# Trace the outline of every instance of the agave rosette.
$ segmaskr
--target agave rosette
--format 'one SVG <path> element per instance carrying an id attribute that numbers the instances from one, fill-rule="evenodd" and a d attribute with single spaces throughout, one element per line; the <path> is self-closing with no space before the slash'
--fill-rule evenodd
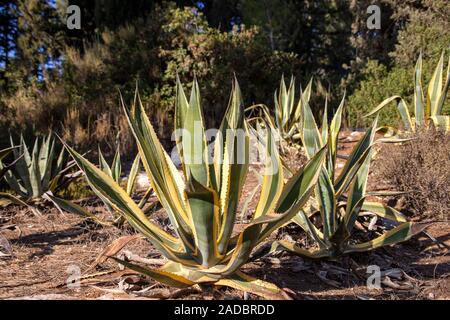
<path id="1" fill-rule="evenodd" d="M 377 119 L 353 149 L 339 175 L 336 174 L 336 165 L 338 137 L 341 126 L 341 121 L 344 102 L 344 97 L 331 122 L 328 124 L 327 109 L 325 109 L 321 131 L 318 127 L 308 103 L 304 104 L 304 119 L 302 127 L 302 141 L 308 158 L 313 157 L 328 142 L 328 153 L 320 174 L 311 205 L 298 213 L 292 221 L 302 228 L 316 244 L 313 248 L 303 248 L 291 242 L 285 241 L 278 241 L 273 244 L 272 250 L 283 249 L 311 258 L 317 258 L 336 257 L 347 253 L 368 251 L 383 246 L 405 241 L 424 229 L 429 224 L 415 224 L 408 222 L 402 214 L 393 208 L 381 203 L 367 200 L 371 193 L 366 191 L 369 169 L 373 154 L 374 139 L 377 128 Z M 355 225 L 361 213 L 368 213 L 383 219 L 389 220 L 394 227 L 369 241 L 359 242 L 354 236 Z M 320 225 L 316 226 L 310 219 L 314 216 L 320 217 Z M 378 197 L 384 193 L 376 193 Z"/>
<path id="2" fill-rule="evenodd" d="M 311 97 L 312 79 L 309 82 L 304 91 L 300 87 L 300 97 L 297 103 L 295 101 L 295 80 L 292 76 L 288 87 L 286 83 L 283 75 L 282 77 L 279 89 L 274 92 L 274 116 L 272 116 L 267 106 L 262 104 L 254 105 L 245 110 L 253 114 L 257 109 L 259 112 L 259 116 L 250 118 L 249 121 L 254 121 L 264 127 L 267 125 L 271 126 L 275 128 L 280 139 L 288 143 L 297 143 L 300 139 L 300 127 L 302 120 L 302 104 L 304 101 L 309 102 Z"/>
<path id="3" fill-rule="evenodd" d="M 2 160 L 6 157 L 13 152 L 14 147 L 11 147 L 0 150 L 0 182 L 6 174 L 13 168 L 15 164 L 20 158 L 16 158 L 13 162 L 7 165 L 3 164 Z M 10 193 L 6 192 L 0 192 L 0 206 L 5 206 L 12 203 L 20 205 L 26 205 L 26 203 L 25 203 Z"/>
<path id="4" fill-rule="evenodd" d="M 77 173 L 69 173 L 75 162 L 68 163 L 65 154 L 64 147 L 58 154 L 56 150 L 55 140 L 50 135 L 45 139 L 36 138 L 33 148 L 31 153 L 21 135 L 19 146 L 15 146 L 11 136 L 11 148 L 14 159 L 14 170 L 5 171 L 4 177 L 7 183 L 17 196 L 13 198 L 21 200 L 20 204 L 26 203 L 30 203 L 41 200 L 47 192 L 54 193 L 66 186 L 77 176 Z M 0 166 L 4 166 L 0 159 Z"/>
<path id="5" fill-rule="evenodd" d="M 295 101 L 295 80 L 292 76 L 288 88 L 283 77 L 282 77 L 279 90 L 275 92 L 274 96 L 275 108 L 275 123 L 281 137 L 288 142 L 298 141 L 300 138 L 300 130 L 299 125 L 302 120 L 302 103 L 309 102 L 311 96 L 312 78 L 309 82 L 305 90 L 300 93 L 300 97 L 297 104 Z"/>
<path id="6" fill-rule="evenodd" d="M 198 84 L 194 81 L 189 102 L 186 97 L 181 84 L 178 79 L 175 119 L 175 129 L 184 133 L 176 135 L 177 145 L 182 162 L 184 179 L 159 141 L 139 98 L 135 106 L 130 110 L 122 104 L 138 147 L 140 157 L 151 184 L 175 231 L 171 235 L 149 220 L 142 210 L 114 180 L 71 148 L 67 148 L 92 186 L 135 228 L 149 239 L 152 244 L 170 261 L 162 267 L 157 269 L 121 261 L 126 266 L 171 286 L 186 287 L 201 284 L 228 286 L 273 298 L 281 296 L 282 291 L 274 285 L 250 277 L 238 270 L 249 258 L 253 249 L 264 240 L 276 229 L 290 220 L 306 202 L 313 190 L 326 154 L 325 149 L 318 151 L 303 169 L 285 183 L 280 158 L 273 136 L 268 134 L 266 144 L 267 160 L 260 199 L 250 222 L 242 231 L 233 234 L 239 200 L 249 167 L 249 138 L 239 86 L 235 80 L 227 110 L 214 143 L 214 154 L 211 160 L 207 148 Z M 278 202 L 285 209 L 274 214 L 274 208 Z M 245 133 L 239 136 L 238 131 Z"/>
<path id="7" fill-rule="evenodd" d="M 11 148 L 7 148 L 0 150 L 0 180 L 1 180 L 8 170 L 12 168 L 13 164 L 7 165 L 3 165 L 3 163 L 1 161 L 13 151 L 14 147 L 9 147 Z"/>

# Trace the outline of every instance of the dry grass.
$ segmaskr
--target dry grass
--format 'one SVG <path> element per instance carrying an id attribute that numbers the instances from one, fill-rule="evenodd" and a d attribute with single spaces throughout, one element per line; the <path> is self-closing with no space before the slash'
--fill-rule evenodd
<path id="1" fill-rule="evenodd" d="M 283 155 L 285 163 L 289 170 L 293 171 L 291 172 L 296 172 L 302 168 L 307 162 L 307 158 L 304 151 L 300 148 L 294 147 L 295 146 L 284 145 L 283 148 Z"/>
<path id="2" fill-rule="evenodd" d="M 375 168 L 374 173 L 376 178 L 389 186 L 393 190 L 410 192 L 397 198 L 398 206 L 418 219 L 449 220 L 450 216 L 450 134 L 429 130 L 412 136 L 415 140 L 399 145 L 384 145 L 380 152 L 379 161 L 375 161 Z"/>
<path id="3" fill-rule="evenodd" d="M 184 292 L 181 297 L 179 291 L 159 284 L 149 278 L 138 276 L 127 270 L 122 270 L 117 263 L 109 259 L 92 268 L 95 260 L 115 239 L 135 233 L 129 228 L 103 228 L 72 214 L 61 215 L 56 209 L 49 209 L 41 216 L 32 215 L 29 210 L 11 207 L 0 212 L 0 227 L 13 226 L 1 229 L 0 233 L 12 246 L 12 256 L 0 258 L 0 299 L 23 297 L 38 299 L 139 299 L 147 298 L 200 299 L 244 299 L 243 292 L 231 289 L 210 289 L 203 292 Z M 353 255 L 339 261 L 312 261 L 282 253 L 247 263 L 243 268 L 244 273 L 275 283 L 289 291 L 295 299 L 431 299 L 449 299 L 449 264 L 448 249 L 422 236 L 420 242 L 416 239 L 407 243 L 368 253 Z M 143 258 L 156 259 L 162 258 L 154 247 L 144 238 L 129 243 L 119 255 L 128 251 Z M 366 267 L 374 264 L 379 266 L 383 272 L 392 272 L 394 276 L 383 278 L 382 289 L 370 290 L 365 285 L 367 276 Z M 429 229 L 430 235 L 449 246 L 448 225 L 438 224 Z M 66 283 L 74 267 L 79 267 L 83 276 L 79 289 L 69 288 Z M 89 203 L 88 209 L 102 215 L 107 215 L 105 208 Z M 155 223 L 164 224 L 165 215 L 162 211 L 153 217 Z M 254 295 L 249 299 L 258 299 Z"/>

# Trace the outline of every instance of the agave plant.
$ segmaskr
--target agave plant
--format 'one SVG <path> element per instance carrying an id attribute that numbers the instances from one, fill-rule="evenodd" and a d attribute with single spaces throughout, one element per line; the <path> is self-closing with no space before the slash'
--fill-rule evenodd
<path id="1" fill-rule="evenodd" d="M 68 174 L 75 162 L 69 163 L 66 162 L 64 148 L 60 151 L 59 156 L 56 152 L 55 140 L 50 135 L 46 138 L 41 139 L 36 138 L 32 151 L 30 152 L 22 136 L 21 135 L 19 147 L 14 147 L 14 143 L 11 137 L 12 152 L 16 160 L 14 162 L 14 170 L 7 171 L 4 176 L 5 179 L 10 188 L 17 194 L 19 198 L 28 203 L 40 200 L 46 192 L 50 192 L 54 193 L 70 183 L 76 176 L 76 174 Z"/>
<path id="2" fill-rule="evenodd" d="M 274 298 L 282 296 L 283 291 L 274 285 L 245 275 L 239 269 L 248 259 L 253 249 L 264 240 L 276 229 L 290 220 L 306 202 L 313 190 L 326 154 L 325 149 L 319 150 L 302 170 L 297 173 L 285 183 L 279 155 L 272 135 L 268 135 L 266 143 L 266 166 L 260 199 L 250 222 L 239 232 L 234 228 L 238 205 L 249 166 L 249 148 L 248 125 L 244 119 L 244 113 L 239 86 L 235 79 L 227 110 L 214 143 L 214 155 L 208 152 L 198 85 L 194 79 L 189 102 L 186 97 L 181 83 L 177 79 L 175 123 L 177 146 L 181 160 L 184 179 L 159 141 L 138 97 L 136 105 L 129 109 L 121 102 L 136 141 L 141 159 L 151 184 L 172 225 L 174 234 L 170 234 L 148 219 L 142 210 L 119 185 L 113 178 L 91 163 L 70 147 L 66 146 L 92 186 L 104 197 L 108 199 L 112 205 L 133 227 L 146 236 L 168 261 L 163 267 L 155 269 L 117 260 L 122 264 L 170 286 L 183 287 L 198 285 L 227 286 L 251 292 L 261 296 Z M 278 202 L 282 210 L 275 214 L 274 209 Z"/>
<path id="3" fill-rule="evenodd" d="M 302 114 L 302 105 L 303 101 L 309 102 L 311 96 L 312 78 L 309 82 L 304 92 L 301 92 L 297 105 L 295 102 L 295 80 L 292 76 L 289 85 L 287 89 L 284 77 L 282 77 L 279 90 L 275 92 L 274 96 L 275 108 L 275 123 L 281 138 L 288 142 L 294 142 L 300 139 L 299 123 L 301 122 Z"/>
<path id="4" fill-rule="evenodd" d="M 301 93 L 302 99 L 301 97 L 296 105 L 295 102 L 295 81 L 292 76 L 289 85 L 287 89 L 284 77 L 282 77 L 279 90 L 275 92 L 274 98 L 275 106 L 275 122 L 278 130 L 282 138 L 287 141 L 295 141 L 300 139 L 300 137 L 298 125 L 301 120 L 302 105 L 302 101 L 306 101 L 309 102 L 311 94 L 311 90 L 312 80 L 311 80 L 303 93 Z"/>
<path id="5" fill-rule="evenodd" d="M 8 156 L 12 152 L 15 147 L 11 147 L 4 149 L 0 150 L 0 180 L 1 182 L 3 178 L 10 169 L 12 169 L 17 161 L 20 160 L 20 157 L 16 159 L 11 163 L 5 166 L 2 162 L 3 159 Z M 26 204 L 22 202 L 22 201 L 13 195 L 9 193 L 5 192 L 0 192 L 0 206 L 4 206 L 13 203 L 20 205 L 26 205 Z"/>
<path id="6" fill-rule="evenodd" d="M 272 250 L 284 249 L 309 258 L 334 258 L 346 253 L 368 251 L 383 246 L 405 241 L 424 229 L 428 224 L 415 224 L 408 222 L 402 214 L 393 208 L 380 203 L 366 200 L 368 196 L 374 195 L 366 191 L 370 163 L 373 155 L 374 137 L 377 130 L 377 119 L 353 149 L 339 175 L 336 174 L 336 164 L 338 136 L 341 126 L 342 111 L 344 103 L 344 98 L 329 125 L 327 118 L 327 111 L 325 107 L 322 127 L 320 131 L 307 102 L 304 106 L 304 120 L 302 128 L 302 140 L 308 158 L 312 158 L 322 148 L 324 144 L 328 143 L 328 153 L 317 184 L 313 198 L 308 207 L 299 211 L 292 221 L 303 229 L 317 245 L 312 249 L 300 247 L 293 243 L 286 241 L 278 241 L 273 244 Z M 388 220 L 395 227 L 367 242 L 359 242 L 352 236 L 359 216 L 366 213 L 375 217 Z M 320 225 L 316 226 L 311 220 L 315 216 L 320 217 Z M 375 194 L 381 196 L 383 192 Z"/>
<path id="7" fill-rule="evenodd" d="M 426 93 L 422 85 L 422 54 L 420 54 L 415 67 L 414 80 L 414 117 L 410 117 L 409 109 L 405 101 L 399 96 L 393 96 L 385 100 L 369 113 L 366 117 L 375 114 L 393 101 L 397 102 L 397 107 L 402 119 L 404 126 L 407 131 L 415 132 L 417 129 L 430 126 L 431 121 L 436 128 L 441 128 L 447 131 L 450 129 L 450 116 L 442 114 L 449 87 L 450 79 L 450 58 L 447 68 L 446 82 L 444 84 L 443 79 L 444 54 L 442 54 L 427 88 Z"/>
<path id="8" fill-rule="evenodd" d="M 11 148 L 8 148 L 0 150 L 0 179 L 1 181 L 6 172 L 14 165 L 12 164 L 5 166 L 1 163 L 1 161 L 13 151 L 14 147 L 9 147 Z"/>
<path id="9" fill-rule="evenodd" d="M 93 191 L 102 201 L 107 209 L 111 214 L 113 219 L 112 222 L 106 221 L 99 218 L 75 203 L 49 194 L 46 196 L 61 210 L 65 210 L 69 212 L 87 217 L 92 219 L 98 223 L 104 225 L 112 225 L 120 228 L 124 223 L 126 221 L 123 215 L 119 214 L 109 199 L 103 196 L 95 187 L 91 185 Z M 119 185 L 121 185 L 122 167 L 119 148 L 118 147 L 110 167 L 99 147 L 98 151 L 99 157 L 99 168 Z M 134 160 L 127 179 L 125 191 L 131 197 L 135 188 L 136 179 L 140 166 L 140 157 L 138 153 Z M 159 207 L 159 202 L 153 202 L 144 209 L 145 205 L 152 194 L 153 189 L 150 186 L 138 203 L 139 208 L 143 209 L 144 214 L 148 214 Z"/>
<path id="10" fill-rule="evenodd" d="M 295 103 L 295 80 L 292 76 L 288 88 L 283 75 L 282 77 L 279 89 L 274 92 L 274 104 L 275 106 L 273 118 L 266 105 L 258 104 L 250 107 L 245 111 L 250 111 L 253 113 L 255 109 L 263 112 L 258 117 L 254 117 L 249 120 L 260 120 L 257 122 L 263 125 L 267 122 L 272 126 L 276 128 L 280 138 L 288 143 L 298 142 L 300 139 L 300 130 L 299 126 L 301 122 L 302 112 L 302 101 L 306 101 L 309 102 L 311 96 L 312 78 L 303 92 L 302 89 L 298 103 Z"/>

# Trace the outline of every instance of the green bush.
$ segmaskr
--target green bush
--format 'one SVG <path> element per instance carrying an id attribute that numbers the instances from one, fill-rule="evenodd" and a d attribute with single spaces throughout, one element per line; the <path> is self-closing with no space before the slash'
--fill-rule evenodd
<path id="1" fill-rule="evenodd" d="M 380 64 L 375 60 L 369 60 L 366 67 L 363 72 L 364 78 L 359 84 L 356 90 L 348 99 L 348 109 L 347 118 L 348 122 L 351 127 L 368 127 L 373 119 L 362 117 L 373 109 L 381 102 L 388 97 L 394 95 L 399 95 L 408 98 L 413 94 L 413 81 L 412 83 L 413 65 L 410 71 L 399 67 L 395 67 L 389 72 L 385 65 Z M 386 108 L 381 111 L 379 121 L 381 125 L 396 125 L 400 119 L 394 105 L 392 108 Z"/>

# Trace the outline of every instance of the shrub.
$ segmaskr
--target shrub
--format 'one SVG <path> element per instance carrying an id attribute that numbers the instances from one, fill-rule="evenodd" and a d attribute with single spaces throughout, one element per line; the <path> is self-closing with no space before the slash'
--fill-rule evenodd
<path id="1" fill-rule="evenodd" d="M 380 160 L 375 162 L 375 180 L 384 182 L 395 190 L 410 192 L 406 194 L 395 198 L 403 209 L 419 219 L 442 219 L 449 220 L 450 214 L 450 135 L 439 131 L 427 130 L 411 136 L 415 139 L 402 145 L 384 145 L 378 156 Z"/>
<path id="2" fill-rule="evenodd" d="M 5 107 L 6 119 L 0 119 L 0 124 L 19 132 L 25 130 L 42 133 L 52 130 L 62 135 L 66 141 L 84 151 L 97 145 L 112 147 L 119 131 L 121 135 L 121 150 L 130 154 L 134 144 L 124 116 L 119 112 L 117 94 L 119 89 L 127 102 L 132 100 L 137 80 L 145 108 L 152 115 L 151 120 L 159 125 L 155 128 L 165 141 L 171 139 L 174 106 L 175 74 L 179 75 L 182 80 L 191 79 L 195 74 L 205 80 L 201 87 L 203 101 L 212 107 L 204 111 L 208 126 L 218 125 L 226 107 L 224 103 L 231 88 L 228 80 L 235 72 L 248 93 L 247 101 L 272 102 L 274 86 L 283 73 L 290 74 L 297 69 L 299 59 L 294 54 L 270 50 L 263 44 L 257 28 L 236 27 L 232 32 L 223 32 L 209 26 L 203 14 L 188 7 L 180 9 L 170 2 L 157 6 L 146 20 L 138 19 L 131 24 L 112 30 L 102 31 L 94 43 L 86 43 L 82 51 L 68 45 L 63 49 L 62 69 L 60 74 L 42 79 L 31 85 L 17 80 L 17 90 L 2 97 L 0 108 Z"/>

